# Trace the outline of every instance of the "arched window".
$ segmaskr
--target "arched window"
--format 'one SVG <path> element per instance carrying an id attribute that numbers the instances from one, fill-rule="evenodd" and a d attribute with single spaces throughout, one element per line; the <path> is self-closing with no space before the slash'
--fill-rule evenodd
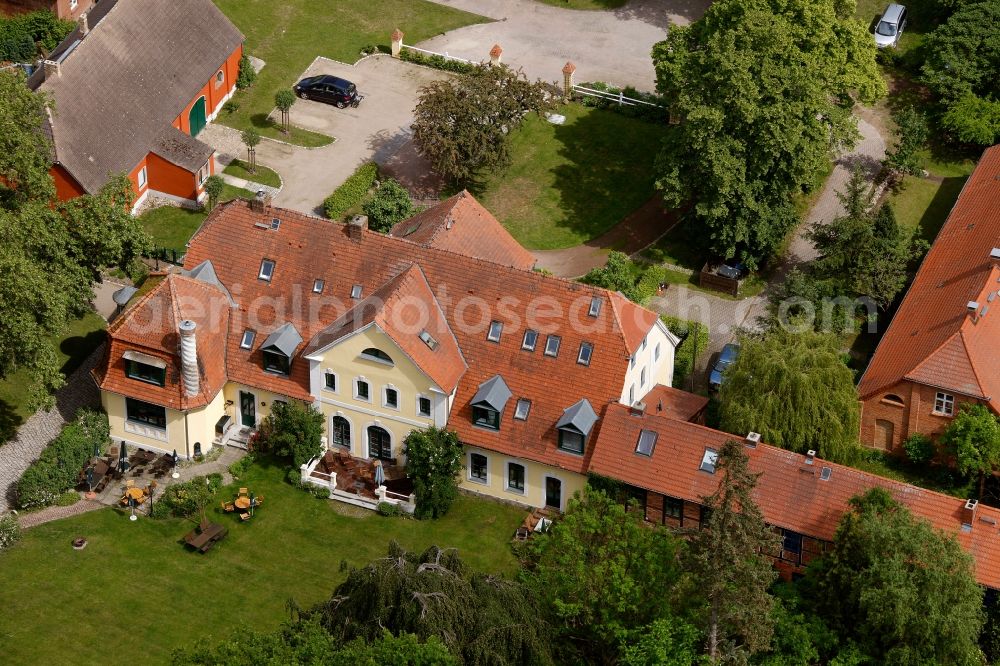
<path id="1" fill-rule="evenodd" d="M 388 354 L 381 350 L 376 348 L 367 348 L 361 352 L 361 357 L 366 360 L 372 360 L 391 365 L 395 364 L 392 359 Z"/>
<path id="2" fill-rule="evenodd" d="M 333 416 L 331 424 L 331 440 L 335 445 L 349 448 L 351 444 L 351 431 L 350 424 L 345 417 L 337 416 Z"/>
<path id="3" fill-rule="evenodd" d="M 901 397 L 895 394 L 886 394 L 882 400 L 893 405 L 898 406 L 904 406 L 905 403 Z"/>
<path id="4" fill-rule="evenodd" d="M 368 436 L 369 458 L 391 459 L 391 436 L 386 430 L 378 426 L 369 426 L 367 430 Z"/>
<path id="5" fill-rule="evenodd" d="M 216 75 L 216 83 L 219 84 L 223 83 L 224 79 L 224 72 L 223 70 L 219 70 Z"/>

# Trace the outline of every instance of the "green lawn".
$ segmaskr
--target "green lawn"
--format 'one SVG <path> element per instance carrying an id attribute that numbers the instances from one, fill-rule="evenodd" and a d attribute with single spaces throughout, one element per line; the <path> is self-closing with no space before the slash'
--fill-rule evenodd
<path id="1" fill-rule="evenodd" d="M 388 46 L 391 32 L 397 27 L 404 31 L 406 43 L 412 44 L 453 29 L 485 20 L 481 17 L 423 0 L 286 0 L 280 3 L 269 0 L 216 0 L 216 4 L 245 35 L 247 52 L 267 62 L 252 88 L 237 93 L 232 100 L 240 107 L 237 111 L 220 115 L 219 122 L 241 130 L 254 125 L 266 137 L 307 146 L 322 145 L 331 141 L 330 137 L 295 128 L 290 136 L 284 134 L 267 117 L 274 107 L 274 95 L 278 90 L 291 86 L 318 55 L 349 63 L 356 62 L 363 47 L 373 44 Z M 291 110 L 291 122 L 295 122 L 295 107 Z"/>
<path id="2" fill-rule="evenodd" d="M 570 104 L 561 106 L 555 111 L 566 116 L 565 125 L 554 125 L 535 115 L 528 116 L 523 125 L 511 138 L 512 165 L 506 172 L 488 177 L 475 193 L 484 206 L 494 214 L 521 244 L 530 249 L 553 249 L 571 247 L 599 236 L 647 201 L 655 193 L 653 164 L 667 127 L 623 116 L 613 112 Z"/>
<path id="3" fill-rule="evenodd" d="M 81 318 L 69 323 L 65 334 L 53 340 L 61 373 L 68 375 L 78 368 L 104 340 L 105 321 L 97 313 L 89 312 Z M 0 381 L 0 445 L 13 437 L 20 426 L 33 412 L 27 405 L 28 393 L 27 387 L 31 385 L 31 375 L 25 370 L 20 370 Z"/>
<path id="4" fill-rule="evenodd" d="M 325 599 L 346 576 L 340 563 L 359 567 L 384 554 L 391 538 L 414 551 L 433 545 L 458 548 L 464 560 L 477 569 L 510 573 L 516 569 L 509 542 L 524 513 L 522 509 L 462 496 L 447 517 L 434 522 L 382 517 L 372 511 L 359 519 L 338 514 L 332 501 L 318 499 L 284 482 L 284 469 L 268 465 L 254 467 L 240 483 L 267 500 L 254 518 L 242 525 L 235 516 L 211 509 L 209 518 L 230 528 L 229 536 L 207 554 L 192 553 L 180 542 L 194 523 L 175 519 L 154 521 L 144 517 L 130 524 L 126 512 L 106 509 L 43 525 L 26 532 L 20 544 L 0 555 L 0 588 L 4 601 L 0 624 L 5 664 L 84 664 L 165 663 L 172 649 L 201 637 L 214 642 L 228 636 L 240 623 L 270 631 L 288 617 L 285 602 L 292 597 L 304 608 Z M 82 551 L 73 551 L 69 543 L 77 536 L 86 536 L 90 544 Z M 228 488 L 219 497 L 232 497 L 234 488 Z"/>
<path id="5" fill-rule="evenodd" d="M 896 48 L 900 55 L 904 55 L 918 47 L 923 40 L 925 35 L 929 30 L 916 8 L 909 6 L 907 24 Z M 874 40 L 873 32 L 879 19 L 891 0 L 857 0 L 856 16 L 863 22 Z"/>
<path id="6" fill-rule="evenodd" d="M 180 255 L 186 251 L 186 244 L 208 214 L 205 210 L 184 208 L 168 205 L 149 210 L 140 215 L 139 220 L 146 232 L 150 234 L 156 246 L 176 251 Z M 225 184 L 220 203 L 239 197 L 252 198 L 254 193 Z"/>
<path id="7" fill-rule="evenodd" d="M 625 5 L 628 0 L 537 0 L 548 5 L 571 9 L 582 10 L 607 10 L 619 8 Z"/>
<path id="8" fill-rule="evenodd" d="M 667 263 L 697 271 L 701 269 L 705 261 L 705 257 L 702 248 L 692 240 L 683 223 L 678 223 L 670 231 L 641 253 L 643 257 L 654 263 Z"/>
<path id="9" fill-rule="evenodd" d="M 901 187 L 889 196 L 888 201 L 892 205 L 899 223 L 911 228 L 919 237 L 932 242 L 958 197 L 965 182 L 975 167 L 975 161 L 966 155 L 953 153 L 938 147 L 933 146 L 921 153 L 921 166 L 930 173 L 930 178 L 904 176 Z"/>
<path id="10" fill-rule="evenodd" d="M 244 162 L 240 160 L 235 160 L 225 167 L 223 173 L 239 178 L 276 188 L 280 188 L 282 185 L 281 177 L 273 170 L 257 163 L 255 172 L 251 173 Z"/>

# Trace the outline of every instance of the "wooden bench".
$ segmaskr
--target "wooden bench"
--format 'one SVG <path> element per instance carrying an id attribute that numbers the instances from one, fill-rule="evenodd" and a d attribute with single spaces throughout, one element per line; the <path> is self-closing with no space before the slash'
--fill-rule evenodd
<path id="1" fill-rule="evenodd" d="M 214 523 L 202 524 L 202 525 L 188 533 L 185 537 L 185 541 L 188 545 L 201 552 L 204 553 L 211 549 L 216 543 L 227 535 L 228 530 L 221 525 Z"/>

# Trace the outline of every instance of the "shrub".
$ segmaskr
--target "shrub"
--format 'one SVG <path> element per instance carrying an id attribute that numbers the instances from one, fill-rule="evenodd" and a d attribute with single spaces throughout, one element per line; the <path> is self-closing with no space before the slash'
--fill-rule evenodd
<path id="1" fill-rule="evenodd" d="M 694 370 L 696 358 L 696 353 L 703 353 L 709 346 L 709 335 L 707 327 L 699 322 L 689 321 L 663 314 L 660 318 L 671 332 L 682 340 L 675 350 L 674 365 L 673 386 L 679 389 Z"/>
<path id="2" fill-rule="evenodd" d="M 360 53 L 362 56 L 366 56 L 378 53 L 383 53 L 388 52 L 380 45 L 374 44 L 370 44 L 365 46 L 360 49 Z"/>
<path id="3" fill-rule="evenodd" d="M 322 439 L 325 420 L 323 414 L 311 406 L 296 402 L 273 402 L 271 411 L 259 427 L 258 449 L 263 452 L 272 452 L 277 456 L 290 459 L 293 471 L 297 471 L 301 465 L 322 454 Z"/>
<path id="4" fill-rule="evenodd" d="M 56 503 L 64 492 L 76 486 L 79 473 L 96 450 L 103 451 L 108 441 L 109 429 L 106 414 L 89 410 L 80 410 L 75 420 L 63 428 L 59 435 L 49 443 L 38 459 L 28 467 L 17 484 L 16 492 L 18 507 L 23 508 L 43 507 Z"/>
<path id="5" fill-rule="evenodd" d="M 222 109 L 228 116 L 236 112 L 240 109 L 240 104 L 236 101 L 231 99 L 224 104 Z"/>
<path id="6" fill-rule="evenodd" d="M 34 60 L 40 48 L 47 53 L 51 51 L 75 28 L 75 22 L 59 20 L 52 11 L 41 10 L 10 17 L 0 17 L 0 61 L 8 60 L 12 61 L 25 62 Z"/>
<path id="7" fill-rule="evenodd" d="M 324 212 L 329 219 L 340 220 L 348 210 L 360 204 L 378 177 L 378 166 L 373 162 L 369 162 L 360 166 L 346 181 L 324 200 Z"/>
<path id="8" fill-rule="evenodd" d="M 70 506 L 75 504 L 80 501 L 80 496 L 78 492 L 71 490 L 63 493 L 57 498 L 54 504 L 57 506 Z"/>
<path id="9" fill-rule="evenodd" d="M 623 96 L 657 105 L 637 104 L 631 105 L 621 104 L 611 99 L 581 94 L 577 96 L 583 106 L 609 110 L 625 116 L 660 123 L 667 124 L 669 117 L 665 100 L 656 94 L 639 91 L 632 87 L 619 88 L 603 82 L 585 82 L 579 86 L 614 95 L 620 94 Z"/>
<path id="10" fill-rule="evenodd" d="M 362 205 L 362 209 L 369 219 L 369 227 L 381 233 L 386 233 L 397 223 L 411 216 L 415 212 L 407 190 L 395 180 L 390 178 L 382 182 L 378 188 Z"/>
<path id="11" fill-rule="evenodd" d="M 920 465 L 928 463 L 933 457 L 935 452 L 933 441 L 926 435 L 919 433 L 914 433 L 904 441 L 903 446 L 907 457 L 910 462 Z"/>
<path id="12" fill-rule="evenodd" d="M 300 481 L 298 485 L 303 490 L 319 499 L 329 499 L 330 495 L 329 488 L 306 482 L 302 482 Z"/>
<path id="13" fill-rule="evenodd" d="M 228 469 L 231 475 L 236 479 L 242 478 L 246 474 L 253 464 L 255 460 L 255 457 L 251 452 L 239 460 L 231 464 Z"/>
<path id="14" fill-rule="evenodd" d="M 399 505 L 386 502 L 380 502 L 377 506 L 377 510 L 380 515 L 387 517 L 398 517 L 405 514 L 399 506 Z"/>
<path id="15" fill-rule="evenodd" d="M 218 202 L 224 190 L 225 184 L 221 176 L 217 175 L 210 175 L 205 181 L 203 185 L 204 190 L 207 196 L 209 210 L 214 209 Z"/>
<path id="16" fill-rule="evenodd" d="M 460 73 L 470 73 L 479 65 L 446 58 L 440 55 L 430 55 L 407 49 L 401 49 L 400 56 L 401 60 L 434 68 L 445 71 Z"/>
<path id="17" fill-rule="evenodd" d="M 240 59 L 236 84 L 236 87 L 241 90 L 248 88 L 254 84 L 257 76 L 252 64 L 248 55 L 244 52 Z"/>
<path id="18" fill-rule="evenodd" d="M 222 485 L 222 474 L 215 473 L 207 476 L 197 476 L 187 482 L 175 484 L 168 487 L 157 502 L 165 508 L 159 509 L 154 501 L 154 517 L 163 517 L 168 514 L 177 517 L 187 517 L 191 516 L 208 506 Z M 157 516 L 158 511 L 163 511 L 165 515 Z"/>
<path id="19" fill-rule="evenodd" d="M 16 518 L 12 515 L 7 515 L 0 518 L 0 551 L 10 548 L 18 541 L 21 535 L 20 527 Z"/>
<path id="20" fill-rule="evenodd" d="M 445 515 L 457 496 L 457 487 L 456 476 L 461 469 L 463 453 L 462 445 L 453 431 L 441 429 L 432 426 L 424 430 L 412 430 L 404 441 L 406 460 L 406 473 L 413 481 L 416 498 L 416 508 L 414 514 L 417 518 L 437 518 Z"/>

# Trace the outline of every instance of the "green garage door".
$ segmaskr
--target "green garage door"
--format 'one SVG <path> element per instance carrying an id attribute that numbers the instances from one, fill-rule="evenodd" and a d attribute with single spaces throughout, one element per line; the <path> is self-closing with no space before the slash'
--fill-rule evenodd
<path id="1" fill-rule="evenodd" d="M 193 137 L 198 135 L 202 129 L 206 126 L 206 100 L 202 96 L 193 106 L 189 114 L 190 135 Z"/>

